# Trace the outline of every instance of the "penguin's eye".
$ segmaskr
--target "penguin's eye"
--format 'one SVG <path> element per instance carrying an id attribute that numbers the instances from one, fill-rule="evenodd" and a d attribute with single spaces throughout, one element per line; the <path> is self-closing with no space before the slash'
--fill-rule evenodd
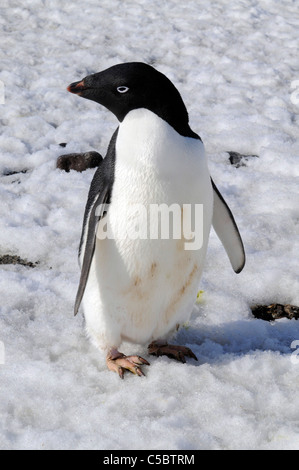
<path id="1" fill-rule="evenodd" d="M 123 93 L 122 94 L 127 92 L 129 89 L 128 87 L 124 86 L 119 86 L 118 88 L 117 86 L 117 90 L 119 93 Z"/>

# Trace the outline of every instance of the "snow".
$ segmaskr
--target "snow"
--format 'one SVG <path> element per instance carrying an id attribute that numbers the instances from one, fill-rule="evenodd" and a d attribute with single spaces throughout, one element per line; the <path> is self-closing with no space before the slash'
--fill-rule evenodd
<path id="1" fill-rule="evenodd" d="M 299 210 L 298 185 L 299 170 L 298 117 L 298 38 L 299 18 L 297 2 L 287 0 L 263 0 L 201 1 L 92 0 L 65 2 L 54 0 L 2 0 L 0 20 L 1 55 L 0 214 L 0 254 L 12 254 L 39 264 L 34 268 L 17 265 L 0 265 L 0 346 L 5 348 L 5 363 L 0 365 L 0 448 L 8 449 L 299 449 L 299 361 L 291 343 L 299 338 L 299 322 L 285 319 L 270 324 L 251 317 L 250 305 L 279 302 L 299 305 L 298 244 Z M 189 110 L 191 127 L 201 136 L 205 144 L 212 176 L 234 213 L 245 244 L 248 264 L 240 275 L 235 274 L 217 237 L 212 233 L 203 277 L 199 288 L 204 291 L 188 325 L 179 332 L 176 341 L 192 348 L 200 361 L 190 360 L 184 365 L 166 358 L 151 358 L 144 379 L 126 373 L 124 381 L 106 369 L 105 359 L 85 338 L 82 315 L 73 318 L 73 306 L 79 277 L 77 251 L 86 196 L 94 170 L 65 173 L 55 168 L 56 158 L 64 153 L 94 150 L 104 153 L 117 121 L 108 111 L 91 102 L 65 92 L 68 84 L 118 62 L 143 61 L 154 65 L 177 85 Z M 227 150 L 260 155 L 238 169 L 230 165 Z M 124 344 L 122 351 L 148 356 L 144 346 Z M 9 171 L 22 171 L 28 172 L 4 176 Z"/>

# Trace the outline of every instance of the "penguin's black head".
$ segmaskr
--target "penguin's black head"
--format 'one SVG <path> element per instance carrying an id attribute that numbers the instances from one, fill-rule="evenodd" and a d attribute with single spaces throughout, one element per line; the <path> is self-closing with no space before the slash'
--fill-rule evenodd
<path id="1" fill-rule="evenodd" d="M 135 62 L 115 65 L 101 72 L 90 75 L 80 81 L 70 84 L 67 89 L 71 92 L 96 102 L 104 106 L 113 113 L 121 123 L 130 111 L 140 108 L 146 108 L 153 112 L 166 121 L 180 133 L 184 135 L 192 136 L 196 136 L 189 127 L 188 122 L 188 113 L 179 92 L 169 79 L 164 75 L 145 63 Z"/>

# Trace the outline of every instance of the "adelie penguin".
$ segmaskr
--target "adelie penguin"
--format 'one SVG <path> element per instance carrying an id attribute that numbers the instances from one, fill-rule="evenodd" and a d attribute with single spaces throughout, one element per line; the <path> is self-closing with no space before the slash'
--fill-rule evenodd
<path id="1" fill-rule="evenodd" d="M 119 373 L 122 378 L 126 369 L 140 376 L 144 374 L 141 366 L 150 364 L 140 356 L 132 355 L 126 356 L 118 350 L 123 341 L 141 344 L 149 344 L 149 353 L 157 356 L 165 354 L 185 362 L 185 357 L 197 358 L 189 348 L 168 344 L 167 339 L 177 326 L 187 321 L 193 309 L 205 260 L 210 229 L 212 224 L 226 251 L 235 272 L 239 274 L 245 263 L 245 255 L 242 241 L 232 213 L 210 177 L 203 144 L 199 136 L 191 130 L 187 111 L 179 92 L 167 77 L 147 64 L 135 62 L 116 65 L 101 72 L 90 75 L 68 86 L 68 91 L 101 104 L 115 115 L 120 123 L 111 139 L 106 156 L 96 171 L 91 184 L 85 211 L 79 254 L 81 274 L 75 305 L 75 315 L 82 301 L 87 334 L 97 348 L 106 351 L 106 360 L 108 368 Z M 129 209 L 136 203 L 147 208 L 152 205 L 180 205 L 182 222 L 185 207 L 201 205 L 202 240 L 201 249 L 186 250 L 184 232 L 180 238 L 118 237 L 118 227 L 125 227 L 128 233 L 134 233 L 136 221 Z M 113 236 L 102 237 L 103 223 L 108 225 Z"/>

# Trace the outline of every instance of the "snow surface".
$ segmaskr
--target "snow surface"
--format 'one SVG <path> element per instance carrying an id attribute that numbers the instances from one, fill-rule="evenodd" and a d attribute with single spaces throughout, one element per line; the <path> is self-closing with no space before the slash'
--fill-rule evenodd
<path id="1" fill-rule="evenodd" d="M 299 339 L 299 322 L 287 320 L 268 323 L 252 318 L 250 305 L 277 302 L 299 305 L 298 244 L 299 211 L 298 188 L 299 166 L 298 122 L 299 102 L 297 88 L 299 83 L 298 42 L 299 19 L 298 2 L 287 0 L 217 0 L 211 1 L 151 0 L 92 0 L 63 2 L 56 0 L 1 0 L 1 63 L 0 208 L 0 254 L 12 254 L 39 263 L 36 268 L 14 265 L 0 265 L 0 338 L 5 348 L 5 364 L 0 365 L 0 448 L 9 449 L 299 449 L 299 360 L 290 343 Z M 191 127 L 200 134 L 206 146 L 211 174 L 235 215 L 246 246 L 247 263 L 243 272 L 236 276 L 216 235 L 212 233 L 203 279 L 199 288 L 205 291 L 195 308 L 190 324 L 179 332 L 176 342 L 191 346 L 200 361 L 189 360 L 185 366 L 165 357 L 151 359 L 144 379 L 126 373 L 124 381 L 106 369 L 104 357 L 85 338 L 82 315 L 73 318 L 73 304 L 79 277 L 77 251 L 86 196 L 94 170 L 66 173 L 55 169 L 56 158 L 64 153 L 94 150 L 104 153 L 117 123 L 113 115 L 93 102 L 81 99 L 66 92 L 68 83 L 117 63 L 136 60 L 153 64 L 178 86 L 189 111 Z M 228 150 L 260 155 L 238 170 L 228 162 Z M 124 344 L 122 351 L 147 356 L 146 347 Z M 24 170 L 28 172 L 5 176 L 8 171 Z"/>

